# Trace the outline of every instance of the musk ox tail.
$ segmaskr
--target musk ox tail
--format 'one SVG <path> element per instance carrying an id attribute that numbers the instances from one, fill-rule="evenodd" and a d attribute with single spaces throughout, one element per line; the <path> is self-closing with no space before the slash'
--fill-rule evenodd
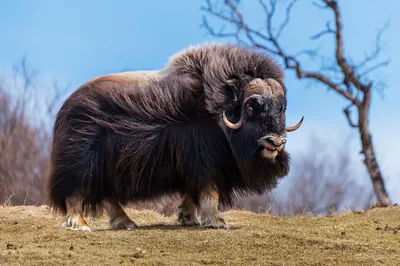
<path id="1" fill-rule="evenodd" d="M 49 205 L 55 212 L 60 212 L 65 215 L 67 211 L 66 199 L 73 196 L 79 196 L 82 200 L 82 212 L 96 216 L 102 212 L 101 200 L 109 196 L 111 190 L 107 181 L 107 162 L 105 162 L 106 154 L 106 140 L 100 139 L 97 143 L 92 146 L 92 149 L 86 149 L 82 147 L 82 153 L 73 153 L 77 155 L 76 159 L 69 156 L 63 156 L 63 148 L 60 153 L 60 146 L 53 156 L 47 184 L 47 197 Z M 74 147 L 66 145 L 67 150 Z M 63 161 L 62 157 L 67 157 Z"/>
<path id="2" fill-rule="evenodd" d="M 102 145 L 96 145 L 97 152 L 87 152 L 85 156 L 78 156 L 72 161 L 70 156 L 67 160 L 60 162 L 64 156 L 58 151 L 53 152 L 50 170 L 48 175 L 47 188 L 47 200 L 49 207 L 56 212 L 60 212 L 65 215 L 67 211 L 66 198 L 77 195 L 82 198 L 82 210 L 86 213 L 90 213 L 94 216 L 100 213 L 102 209 L 101 202 L 107 192 L 104 175 L 106 170 L 105 168 L 104 155 L 106 148 Z M 86 194 L 90 192 L 90 197 Z"/>
<path id="3" fill-rule="evenodd" d="M 65 199 L 58 196 L 57 191 L 58 190 L 59 190 L 57 183 L 58 178 L 54 168 L 54 164 L 52 161 L 47 175 L 46 192 L 46 201 L 49 207 L 55 212 L 60 212 L 64 215 L 66 214 L 67 210 Z"/>
<path id="4" fill-rule="evenodd" d="M 72 111 L 64 105 L 61 109 L 57 116 L 54 128 L 51 158 L 46 187 L 46 194 L 48 205 L 56 212 L 60 212 L 65 215 L 67 211 L 66 198 L 79 196 L 82 200 L 82 211 L 89 212 L 94 216 L 102 211 L 101 204 L 101 200 L 108 196 L 111 190 L 108 188 L 107 172 L 107 165 L 106 159 L 107 147 L 109 139 L 109 132 L 96 125 L 92 125 L 84 128 L 77 126 L 77 114 L 84 112 L 79 106 L 74 106 Z M 80 115 L 78 122 L 87 125 L 88 120 Z"/>

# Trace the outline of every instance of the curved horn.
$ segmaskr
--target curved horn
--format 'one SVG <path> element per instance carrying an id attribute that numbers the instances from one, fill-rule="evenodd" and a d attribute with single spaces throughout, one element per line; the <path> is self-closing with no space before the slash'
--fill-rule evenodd
<path id="1" fill-rule="evenodd" d="M 223 120 L 226 126 L 232 129 L 238 129 L 242 126 L 243 122 L 242 115 L 240 119 L 237 123 L 231 123 L 226 116 L 225 111 L 223 113 Z"/>
<path id="2" fill-rule="evenodd" d="M 301 126 L 303 122 L 304 116 L 303 116 L 299 122 L 294 126 L 290 126 L 285 128 L 287 132 L 291 132 L 297 130 Z"/>
<path id="3" fill-rule="evenodd" d="M 263 95 L 267 97 L 270 97 L 272 94 L 271 87 L 268 82 L 263 81 L 261 78 L 255 78 L 248 84 L 244 92 L 244 98 L 246 99 L 252 95 L 254 94 L 258 94 Z"/>
<path id="4" fill-rule="evenodd" d="M 276 79 L 269 78 L 265 80 L 267 84 L 268 83 L 269 84 L 271 92 L 269 93 L 271 93 L 270 97 L 283 97 L 284 95 L 284 88 L 282 86 Z"/>
<path id="5" fill-rule="evenodd" d="M 247 98 L 253 94 L 259 94 L 268 98 L 283 97 L 284 95 L 284 90 L 282 86 L 276 79 L 268 78 L 267 79 L 255 78 L 249 84 L 244 93 L 244 97 Z"/>

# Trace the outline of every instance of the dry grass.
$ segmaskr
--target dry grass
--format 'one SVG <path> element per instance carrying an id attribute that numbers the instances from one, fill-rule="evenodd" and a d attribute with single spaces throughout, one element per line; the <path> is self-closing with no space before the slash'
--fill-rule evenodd
<path id="1" fill-rule="evenodd" d="M 166 217 L 152 211 L 128 211 L 129 215 L 142 227 L 138 230 L 128 231 L 108 231 L 105 217 L 94 220 L 87 219 L 94 231 L 92 233 L 60 230 L 61 217 L 50 214 L 46 206 L 38 207 L 20 206 L 22 207 L 0 207 L 0 265 L 108 265 L 125 264 L 154 265 L 201 265 L 205 264 L 216 265 L 400 265 L 400 206 L 383 209 L 373 209 L 364 213 L 352 213 L 321 217 L 281 217 L 242 211 L 229 211 L 224 214 L 233 229 L 228 231 L 207 229 L 183 228 L 175 225 L 175 216 Z"/>

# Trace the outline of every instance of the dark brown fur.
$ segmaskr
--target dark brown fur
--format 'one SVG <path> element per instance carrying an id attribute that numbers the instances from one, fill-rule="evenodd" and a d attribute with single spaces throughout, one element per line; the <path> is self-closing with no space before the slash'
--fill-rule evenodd
<path id="1" fill-rule="evenodd" d="M 255 121 L 236 131 L 226 127 L 222 121 L 222 112 L 226 111 L 232 121 L 237 121 L 240 115 L 245 86 L 254 78 L 274 78 L 284 87 L 282 70 L 271 58 L 253 49 L 229 45 L 210 45 L 190 49 L 172 58 L 166 67 L 155 76 L 141 77 L 129 74 L 100 77 L 83 85 L 66 100 L 56 117 L 51 163 L 51 169 L 47 189 L 51 207 L 66 213 L 65 199 L 74 195 L 80 195 L 83 200 L 83 209 L 96 211 L 104 198 L 112 198 L 123 204 L 140 200 L 153 199 L 162 195 L 177 192 L 191 197 L 197 205 L 200 193 L 210 186 L 217 187 L 220 203 L 230 205 L 235 195 L 253 192 L 261 193 L 276 186 L 278 180 L 289 173 L 289 156 L 283 149 L 275 159 L 268 160 L 258 156 L 257 139 L 267 133 L 284 134 L 286 102 L 286 89 L 283 97 L 279 99 L 265 99 L 270 112 L 260 114 L 260 123 Z"/>

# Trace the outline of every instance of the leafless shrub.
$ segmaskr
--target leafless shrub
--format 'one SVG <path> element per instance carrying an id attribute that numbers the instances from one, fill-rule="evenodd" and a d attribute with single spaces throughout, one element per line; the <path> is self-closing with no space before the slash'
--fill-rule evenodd
<path id="1" fill-rule="evenodd" d="M 55 90 L 59 87 L 48 88 L 43 85 L 39 86 L 36 83 L 37 72 L 31 70 L 28 66 L 27 61 L 24 57 L 18 64 L 14 66 L 13 71 L 1 76 L 0 83 L 0 202 L 15 205 L 28 205 L 44 203 L 44 181 L 49 159 L 51 135 L 49 123 L 52 119 L 51 115 L 52 109 L 59 98 L 61 90 Z M 52 98 L 48 97 L 50 93 L 54 93 Z"/>
<path id="2" fill-rule="evenodd" d="M 7 200 L 15 204 L 33 204 L 42 202 L 43 196 L 43 178 L 47 166 L 48 156 L 48 150 L 45 149 L 44 145 L 48 140 L 48 135 L 43 132 L 38 128 L 31 125 L 24 112 L 24 106 L 22 102 L 12 101 L 10 97 L 4 92 L 0 92 L 0 201 L 3 202 Z M 10 194 L 14 197 L 9 198 Z"/>
<path id="3" fill-rule="evenodd" d="M 163 196 L 159 199 L 151 201 L 140 202 L 133 204 L 129 205 L 130 208 L 137 209 L 137 210 L 150 209 L 158 212 L 167 216 L 169 216 L 175 214 L 181 201 L 181 199 L 179 195 L 165 195 L 167 196 Z"/>
<path id="4" fill-rule="evenodd" d="M 246 197 L 242 197 L 240 198 L 235 202 L 234 209 L 248 210 L 253 212 L 260 213 L 270 213 L 272 212 L 273 204 L 272 194 L 270 193 L 266 193 L 262 195 L 261 195 Z"/>

